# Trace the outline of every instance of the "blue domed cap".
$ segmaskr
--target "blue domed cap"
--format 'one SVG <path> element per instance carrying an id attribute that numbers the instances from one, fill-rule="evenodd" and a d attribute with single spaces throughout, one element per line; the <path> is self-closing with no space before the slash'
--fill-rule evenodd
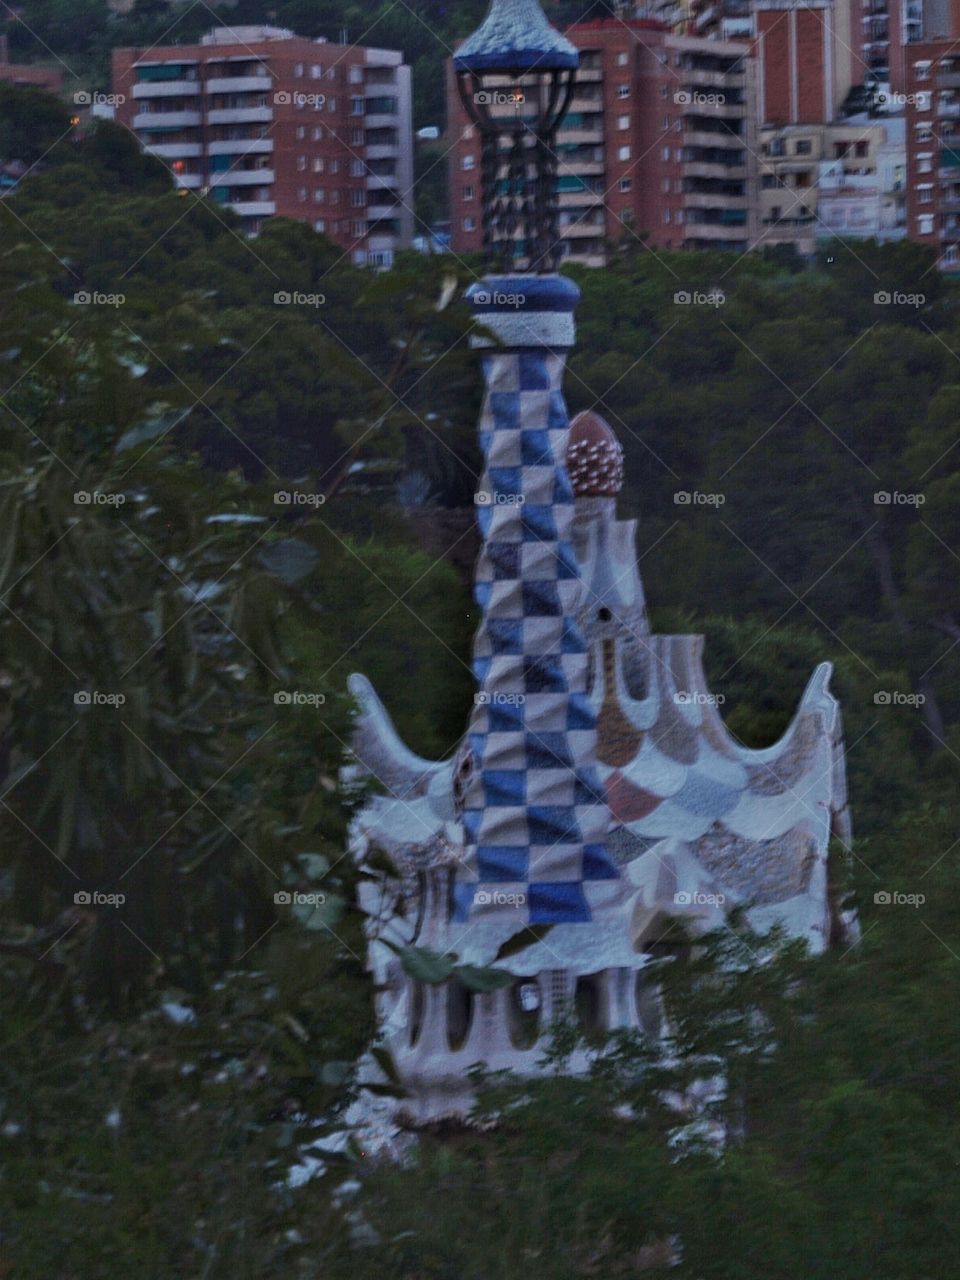
<path id="1" fill-rule="evenodd" d="M 550 25 L 537 0 L 492 0 L 488 14 L 479 28 L 467 39 L 453 57 L 455 70 L 471 72 L 576 69 L 579 64 L 579 54 L 577 48 Z"/>

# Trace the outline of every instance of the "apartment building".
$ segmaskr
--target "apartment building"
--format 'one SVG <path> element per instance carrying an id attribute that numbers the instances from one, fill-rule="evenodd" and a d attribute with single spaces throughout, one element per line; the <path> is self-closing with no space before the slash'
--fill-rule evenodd
<path id="1" fill-rule="evenodd" d="M 410 246 L 413 233 L 413 162 L 411 77 L 400 52 L 303 38 L 285 29 L 268 26 L 220 27 L 214 29 L 194 45 L 117 49 L 113 55 L 113 93 L 121 97 L 116 117 L 136 133 L 146 151 L 168 164 L 181 191 L 203 193 L 239 214 L 245 233 L 255 235 L 269 216 L 282 216 L 307 222 L 342 246 L 357 264 L 389 266 L 397 248 Z"/>
<path id="2" fill-rule="evenodd" d="M 929 245 L 935 251 L 940 268 L 952 272 L 960 271 L 960 46 L 955 39 L 916 43 L 908 49 L 906 112 L 907 175 L 908 180 L 907 217 L 909 238 Z"/>
<path id="3" fill-rule="evenodd" d="M 761 245 L 791 245 L 803 255 L 813 254 L 818 243 L 836 237 L 885 241 L 901 239 L 906 235 L 906 159 L 904 117 L 878 118 L 861 115 L 828 124 L 765 126 L 760 133 L 760 175 Z"/>
<path id="4" fill-rule="evenodd" d="M 747 250 L 757 236 L 757 181 L 753 60 L 744 44 L 679 35 L 654 19 L 615 20 L 600 19 L 569 27 L 564 34 L 580 51 L 581 59 L 570 109 L 557 136 L 559 217 L 564 256 L 586 265 L 603 265 L 612 242 L 641 235 L 654 248 Z M 459 102 L 451 63 L 447 64 L 447 94 L 450 135 L 451 241 L 455 252 L 481 249 L 480 139 Z"/>

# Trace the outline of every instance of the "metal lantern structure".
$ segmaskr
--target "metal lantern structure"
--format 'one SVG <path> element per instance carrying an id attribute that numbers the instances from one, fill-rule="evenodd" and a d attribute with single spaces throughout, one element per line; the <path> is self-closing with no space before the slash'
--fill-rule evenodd
<path id="1" fill-rule="evenodd" d="M 480 132 L 483 247 L 488 262 L 495 270 L 545 274 L 556 270 L 560 256 L 557 222 L 557 178 L 556 133 L 569 105 L 579 61 L 579 51 L 549 24 L 537 0 L 494 0 L 484 21 L 453 56 L 460 97 L 468 116 Z"/>

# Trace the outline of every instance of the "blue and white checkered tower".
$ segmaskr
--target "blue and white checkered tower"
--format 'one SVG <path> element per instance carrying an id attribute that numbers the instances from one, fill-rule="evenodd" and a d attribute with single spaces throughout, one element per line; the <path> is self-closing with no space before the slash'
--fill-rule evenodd
<path id="1" fill-rule="evenodd" d="M 595 714 L 586 697 L 588 649 L 576 621 L 584 590 L 572 544 L 574 496 L 565 466 L 569 422 L 561 386 L 566 353 L 574 341 L 573 311 L 580 294 L 573 282 L 554 273 L 558 259 L 554 138 L 572 91 L 579 55 L 574 47 L 548 24 L 536 0 L 494 0 L 486 20 L 454 55 L 461 97 L 481 136 L 485 248 L 489 262 L 515 268 L 511 273 L 490 275 L 467 291 L 475 316 L 494 339 L 481 339 L 486 392 L 479 429 L 485 464 L 476 500 L 483 543 L 475 575 L 475 597 L 483 615 L 474 644 L 473 666 L 479 690 L 467 737 L 471 767 L 464 771 L 462 802 L 467 848 L 454 888 L 454 921 L 496 925 L 589 923 L 621 894 L 619 875 L 604 845 L 610 814 L 595 765 Z"/>

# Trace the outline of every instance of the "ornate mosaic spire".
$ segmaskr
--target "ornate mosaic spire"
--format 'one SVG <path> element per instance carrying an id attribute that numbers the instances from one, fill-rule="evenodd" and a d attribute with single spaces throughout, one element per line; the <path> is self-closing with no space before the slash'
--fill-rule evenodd
<path id="1" fill-rule="evenodd" d="M 481 136 L 481 171 L 484 252 L 490 265 L 497 270 L 554 271 L 558 263 L 556 131 L 569 103 L 579 59 L 578 50 L 549 24 L 537 0 L 493 0 L 487 16 L 478 30 L 465 41 L 453 58 L 460 96 L 467 113 Z"/>

